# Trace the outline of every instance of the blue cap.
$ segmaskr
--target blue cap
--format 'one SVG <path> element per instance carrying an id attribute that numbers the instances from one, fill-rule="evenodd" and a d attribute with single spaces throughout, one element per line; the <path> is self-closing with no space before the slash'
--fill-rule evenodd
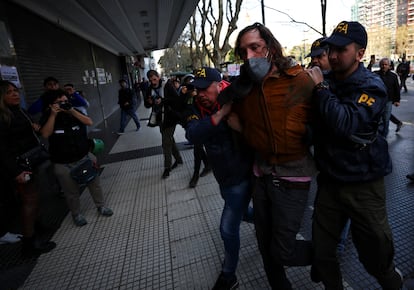
<path id="1" fill-rule="evenodd" d="M 341 21 L 337 26 L 329 37 L 322 42 L 321 45 L 330 44 L 328 45 L 333 45 L 338 47 L 342 47 L 346 46 L 351 43 L 354 42 L 360 45 L 364 48 L 366 48 L 368 39 L 366 29 L 358 22 L 353 22 Z"/>
<path id="2" fill-rule="evenodd" d="M 220 82 L 222 79 L 220 72 L 217 69 L 208 67 L 203 67 L 201 68 L 196 70 L 194 74 L 195 77 L 193 82 L 192 83 L 193 86 L 198 89 L 205 89 L 209 87 L 213 82 Z"/>
<path id="3" fill-rule="evenodd" d="M 324 52 L 328 50 L 328 45 L 326 44 L 322 46 L 321 44 L 326 38 L 323 37 L 318 39 L 313 42 L 311 48 L 311 52 L 305 57 L 315 57 L 320 55 Z"/>

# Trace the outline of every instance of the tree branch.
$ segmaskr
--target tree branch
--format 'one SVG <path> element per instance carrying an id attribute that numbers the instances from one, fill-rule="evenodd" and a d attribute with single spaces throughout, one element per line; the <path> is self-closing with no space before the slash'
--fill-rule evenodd
<path id="1" fill-rule="evenodd" d="M 319 34 L 323 36 L 324 36 L 323 33 L 322 33 L 316 29 L 305 22 L 299 21 L 297 21 L 294 19 L 288 14 L 284 12 L 274 8 L 270 7 L 269 7 L 265 5 L 266 8 L 270 9 L 285 15 L 290 18 L 291 22 L 297 23 L 299 24 L 303 24 L 305 25 Z"/>

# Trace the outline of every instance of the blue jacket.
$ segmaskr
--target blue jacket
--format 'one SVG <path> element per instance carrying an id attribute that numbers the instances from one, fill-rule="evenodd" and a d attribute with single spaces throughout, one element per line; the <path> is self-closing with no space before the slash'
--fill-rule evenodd
<path id="1" fill-rule="evenodd" d="M 360 63 L 358 69 L 344 81 L 335 80 L 332 72 L 326 75 L 330 90 L 318 90 L 315 94 L 316 112 L 314 128 L 315 156 L 316 163 L 321 174 L 340 181 L 349 182 L 370 181 L 384 176 L 392 172 L 392 166 L 386 139 L 377 132 L 379 122 L 387 101 L 387 92 L 384 84 L 377 74 L 370 72 Z"/>
<path id="2" fill-rule="evenodd" d="M 186 134 L 186 138 L 194 144 L 204 144 L 208 158 L 213 170 L 214 175 L 220 186 L 229 186 L 236 185 L 250 177 L 252 172 L 253 156 L 253 152 L 244 142 L 241 135 L 233 130 L 223 121 L 216 125 L 211 122 L 211 115 L 218 111 L 219 105 L 217 104 L 211 111 L 201 108 L 196 105 L 190 107 L 186 114 L 186 122 L 185 126 Z"/>
<path id="3" fill-rule="evenodd" d="M 42 112 L 45 108 L 44 107 L 43 94 L 33 103 L 32 103 L 28 110 L 29 114 L 34 115 L 35 115 Z M 85 100 L 80 94 L 79 92 L 75 92 L 74 94 L 68 97 L 69 102 L 75 107 L 81 107 L 88 106 L 88 105 Z"/>

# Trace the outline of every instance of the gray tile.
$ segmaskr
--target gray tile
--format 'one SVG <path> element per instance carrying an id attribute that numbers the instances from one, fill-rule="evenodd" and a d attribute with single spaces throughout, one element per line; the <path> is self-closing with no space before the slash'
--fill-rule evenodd
<path id="1" fill-rule="evenodd" d="M 206 225 L 205 219 L 203 215 L 199 214 L 200 215 L 195 215 L 178 219 L 173 220 L 169 222 L 170 236 L 170 241 L 176 241 L 200 234 L 209 231 L 209 229 Z"/>
<path id="2" fill-rule="evenodd" d="M 189 200 L 185 202 L 179 202 L 172 204 L 168 206 L 168 218 L 169 220 L 173 220 L 182 218 L 187 217 L 198 214 L 201 211 L 200 206 L 198 200 L 194 199 L 195 200 Z"/>
<path id="3" fill-rule="evenodd" d="M 219 260 L 210 257 L 206 257 L 206 258 L 198 260 L 199 261 L 190 264 L 178 267 L 173 269 L 174 285 L 174 289 L 180 290 L 195 289 L 212 289 L 213 286 L 221 270 L 221 265 Z"/>
<path id="4" fill-rule="evenodd" d="M 173 268 L 177 268 L 194 263 L 196 263 L 204 259 L 211 257 L 217 257 L 218 261 L 220 259 L 217 254 L 216 246 L 211 238 L 209 233 L 205 233 L 176 241 L 170 243 L 171 248 L 172 262 Z"/>

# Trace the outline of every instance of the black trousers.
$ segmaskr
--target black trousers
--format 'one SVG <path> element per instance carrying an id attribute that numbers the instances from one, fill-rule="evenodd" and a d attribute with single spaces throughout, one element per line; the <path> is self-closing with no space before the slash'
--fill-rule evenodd
<path id="1" fill-rule="evenodd" d="M 369 274 L 375 277 L 383 289 L 401 289 L 401 277 L 396 273 L 393 261 L 394 255 L 394 247 L 392 234 L 388 223 L 385 200 L 385 187 L 383 178 L 374 181 L 353 183 L 345 183 L 337 182 L 326 177 L 318 176 L 318 189 L 315 205 L 313 227 L 314 265 L 326 289 L 343 289 L 341 272 L 336 255 L 336 249 L 340 240 L 340 236 L 348 218 L 351 218 L 351 231 L 354 244 L 358 252 L 359 259 Z"/>
<path id="2" fill-rule="evenodd" d="M 301 266 L 310 265 L 312 260 L 312 246 L 311 241 L 296 240 L 296 234 L 299 232 L 308 198 L 309 188 L 309 183 L 297 183 L 283 182 L 271 175 L 267 175 L 255 179 L 253 194 L 254 218 L 257 239 L 265 270 L 269 283 L 273 289 L 291 289 L 291 285 L 286 276 L 284 265 L 291 266 Z"/>
<path id="3" fill-rule="evenodd" d="M 204 164 L 204 167 L 209 167 L 208 162 L 205 150 L 204 149 L 204 145 L 200 144 L 194 144 L 193 152 L 194 156 L 194 175 L 198 175 L 200 170 L 201 164 L 202 160 Z"/>

